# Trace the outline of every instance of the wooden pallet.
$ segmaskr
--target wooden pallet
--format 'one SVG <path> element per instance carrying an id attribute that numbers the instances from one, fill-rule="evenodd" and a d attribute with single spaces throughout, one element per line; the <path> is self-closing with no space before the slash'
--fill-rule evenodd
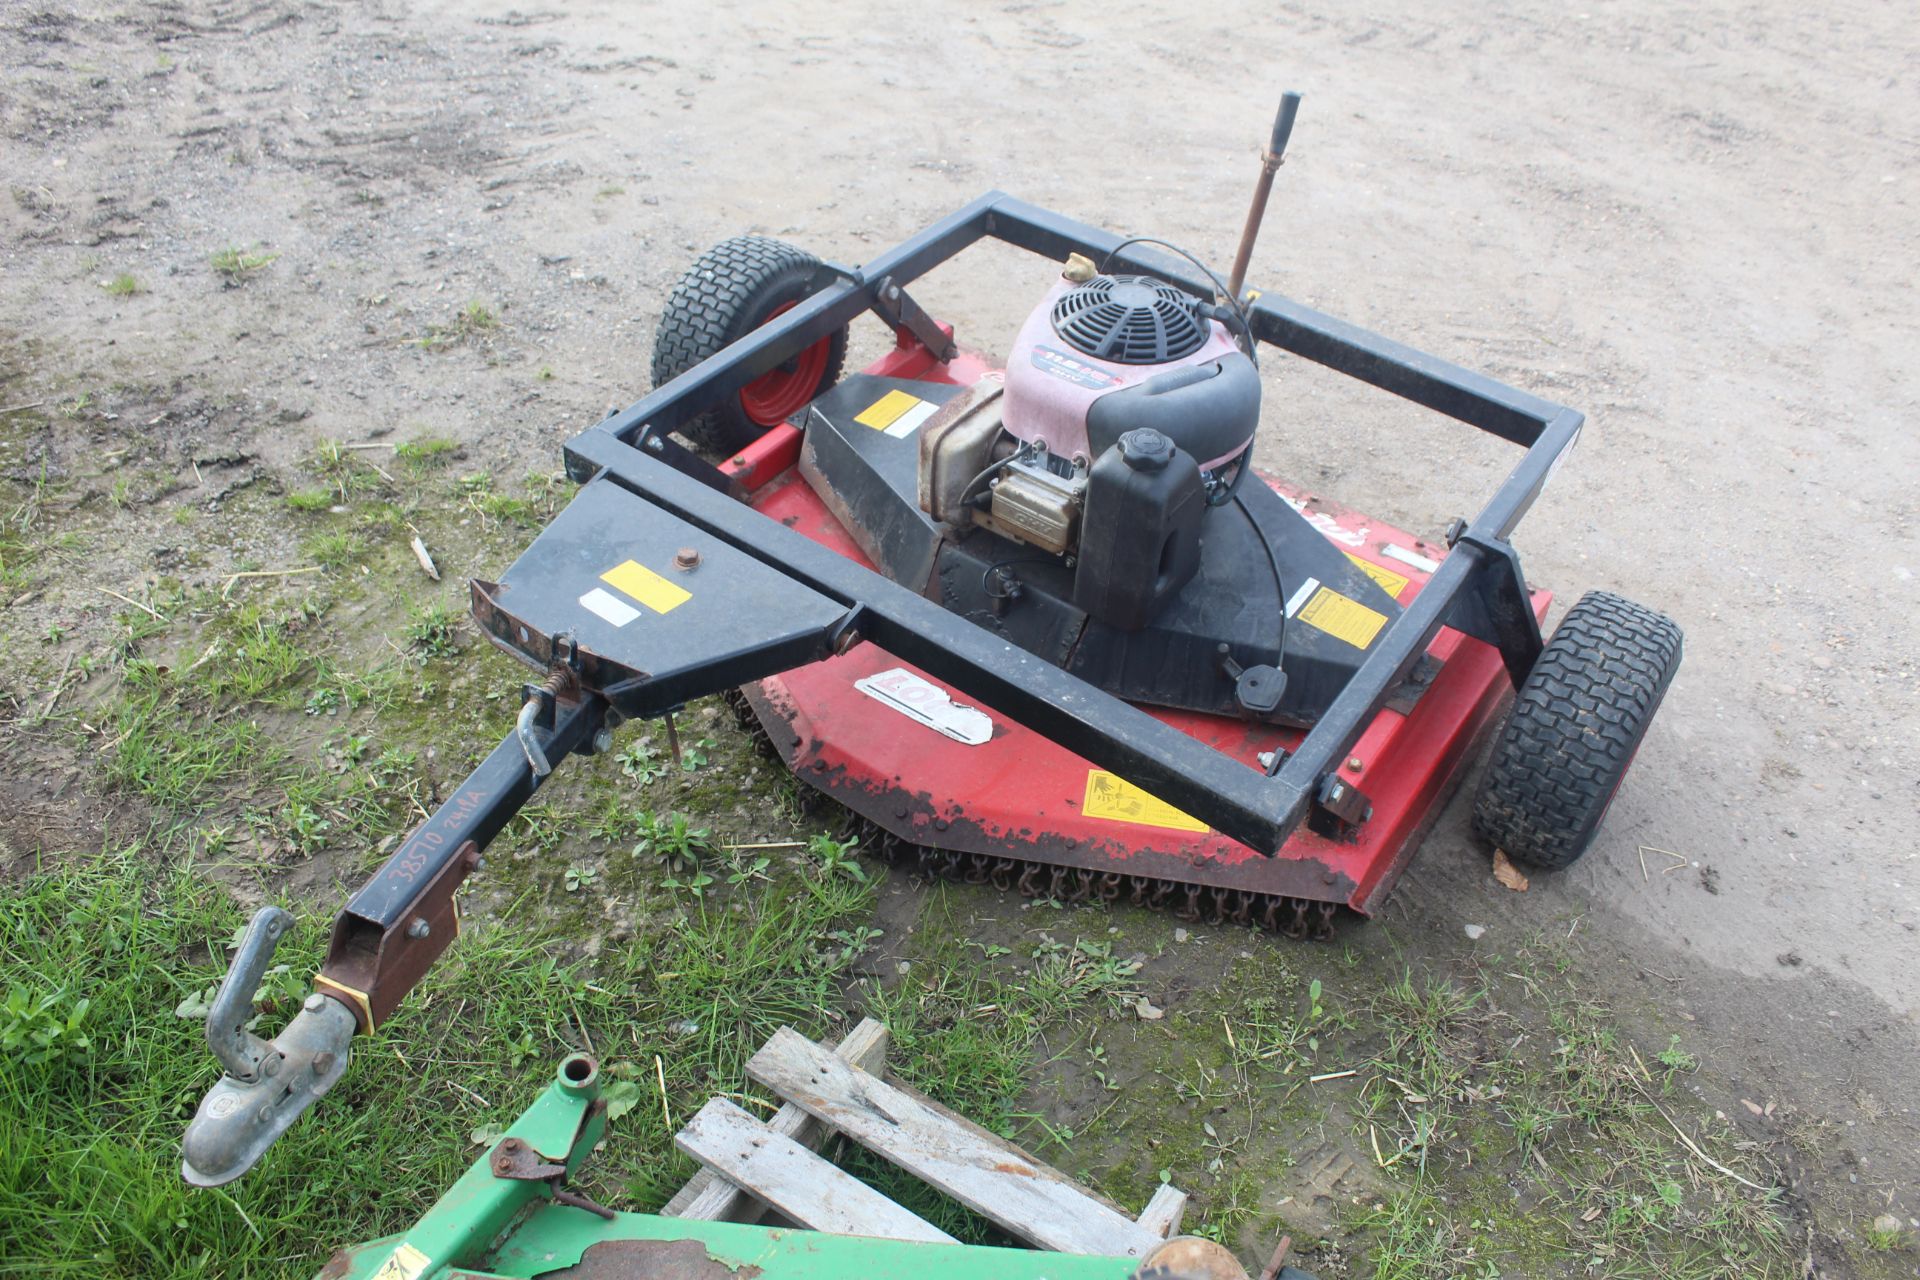
<path id="1" fill-rule="evenodd" d="M 831 1050 L 783 1027 L 749 1060 L 748 1074 L 784 1099 L 777 1113 L 764 1122 L 722 1098 L 714 1098 L 676 1135 L 676 1144 L 704 1166 L 662 1209 L 664 1216 L 754 1223 L 770 1210 L 799 1226 L 833 1233 L 916 1241 L 951 1241 L 950 1236 L 815 1153 L 835 1133 L 872 1151 L 996 1224 L 1011 1236 L 1039 1249 L 1100 1256 L 1140 1257 L 1177 1232 L 1188 1196 L 1162 1184 L 1138 1218 L 1030 1155 L 884 1074 L 888 1030 L 869 1018 Z"/>

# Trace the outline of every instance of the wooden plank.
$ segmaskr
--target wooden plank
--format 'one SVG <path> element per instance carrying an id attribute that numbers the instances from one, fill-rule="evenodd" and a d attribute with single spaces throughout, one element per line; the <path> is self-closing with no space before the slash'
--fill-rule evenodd
<path id="1" fill-rule="evenodd" d="M 954 1239 L 788 1137 L 776 1133 L 724 1098 L 714 1098 L 676 1135 L 675 1145 L 801 1226 L 831 1233 L 923 1242 L 953 1243 Z"/>
<path id="2" fill-rule="evenodd" d="M 1187 1194 L 1170 1183 L 1162 1183 L 1155 1192 L 1137 1220 L 1140 1226 L 1161 1239 L 1170 1238 L 1178 1232 L 1188 1200 Z"/>
<path id="3" fill-rule="evenodd" d="M 1012 1153 L 1030 1164 L 1044 1167 L 1045 1162 L 1026 1149 L 979 1125 L 902 1081 L 887 1079 L 886 1084 L 942 1117 L 948 1122 L 975 1136 L 984 1144 Z M 1122 1216 L 1132 1218 L 1131 1214 L 1121 1206 L 1093 1188 L 1074 1182 L 1082 1194 Z"/>
<path id="4" fill-rule="evenodd" d="M 748 1075 L 852 1139 L 988 1218 L 1006 1231 L 1042 1248 L 1085 1255 L 1143 1257 L 1160 1239 L 1123 1214 L 1096 1199 L 1064 1175 L 973 1126 L 963 1126 L 885 1082 L 832 1055 L 792 1030 L 782 1027 L 748 1063 Z"/>
<path id="5" fill-rule="evenodd" d="M 663 1216 L 712 1221 L 758 1222 L 765 1206 L 710 1169 L 703 1168 L 660 1210 Z M 862 1020 L 834 1050 L 835 1055 L 853 1063 L 869 1073 L 880 1074 L 890 1041 L 885 1025 L 871 1018 Z M 786 1103 L 766 1122 L 768 1128 L 808 1147 L 817 1148 L 827 1135 L 827 1128 L 795 1104 Z"/>

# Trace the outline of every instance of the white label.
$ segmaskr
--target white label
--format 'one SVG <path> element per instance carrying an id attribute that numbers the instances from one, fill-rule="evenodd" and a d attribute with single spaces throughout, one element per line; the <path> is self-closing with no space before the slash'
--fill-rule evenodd
<path id="1" fill-rule="evenodd" d="M 1395 544 L 1388 543 L 1381 547 L 1382 554 L 1429 574 L 1435 572 L 1439 567 L 1439 562 L 1411 550 L 1403 548 Z"/>
<path id="2" fill-rule="evenodd" d="M 1311 595 L 1322 585 L 1317 578 L 1309 577 L 1288 600 L 1285 607 L 1285 615 L 1289 618 L 1293 617 Z"/>
<path id="3" fill-rule="evenodd" d="M 915 407 L 908 410 L 883 430 L 884 434 L 897 438 L 904 438 L 910 435 L 938 410 L 939 406 L 930 401 L 922 400 Z"/>
<path id="4" fill-rule="evenodd" d="M 992 738 L 993 722 L 987 714 L 975 708 L 955 703 L 944 689 L 903 668 L 895 668 L 857 680 L 854 687 L 888 707 L 953 740 L 972 746 L 982 745 Z"/>
<path id="5" fill-rule="evenodd" d="M 580 604 L 616 627 L 623 627 L 640 616 L 638 611 L 603 589 L 597 587 L 579 598 Z"/>
<path id="6" fill-rule="evenodd" d="M 1370 526 L 1364 526 L 1357 532 L 1344 527 L 1330 513 L 1323 511 L 1308 512 L 1304 501 L 1282 495 L 1283 500 L 1324 536 L 1333 541 L 1352 547 L 1365 547 Z"/>

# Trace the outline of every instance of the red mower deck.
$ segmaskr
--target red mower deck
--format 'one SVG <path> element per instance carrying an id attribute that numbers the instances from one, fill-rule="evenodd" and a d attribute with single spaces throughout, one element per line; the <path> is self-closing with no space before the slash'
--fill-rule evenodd
<path id="1" fill-rule="evenodd" d="M 968 699 L 870 644 L 750 686 L 746 693 L 762 726 L 796 777 L 909 845 L 1096 873 L 1095 895 L 1120 897 L 1130 876 L 1186 885 L 1171 902 L 1178 911 L 1222 914 L 1226 895 L 1238 891 L 1345 905 L 1364 915 L 1374 914 L 1448 798 L 1512 690 L 1499 654 L 1490 646 L 1443 627 L 1427 651 L 1442 669 L 1409 714 L 1383 708 L 1354 747 L 1343 772 L 1370 797 L 1374 815 L 1345 843 L 1300 830 L 1270 859 L 1006 717 L 987 711 L 992 737 L 976 745 L 954 739 L 859 689 L 856 682 L 902 669 L 963 707 Z M 803 438 L 799 429 L 781 425 L 731 460 L 726 469 L 752 489 L 751 505 L 842 556 L 872 566 L 795 468 Z M 1404 605 L 1416 596 L 1447 549 L 1262 476 Z M 1189 712 L 1145 708 L 1151 715 L 1254 769 L 1263 753 L 1297 748 L 1303 731 Z M 938 364 L 918 344 L 904 344 L 867 368 L 869 374 L 967 386 L 993 368 L 972 352 Z M 1044 868 L 1017 871 L 1005 886 L 1040 896 L 1058 896 L 1063 884 Z M 1534 616 L 1544 619 L 1551 593 L 1533 592 Z"/>

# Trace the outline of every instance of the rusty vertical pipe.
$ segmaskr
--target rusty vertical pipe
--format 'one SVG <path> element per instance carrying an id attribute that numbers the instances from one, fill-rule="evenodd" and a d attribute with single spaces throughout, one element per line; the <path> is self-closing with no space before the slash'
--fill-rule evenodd
<path id="1" fill-rule="evenodd" d="M 1284 92 L 1274 123 L 1269 145 L 1263 153 L 1261 171 L 1233 263 L 1229 283 L 1230 301 L 1237 303 L 1241 295 L 1254 245 L 1263 220 L 1274 178 L 1283 161 L 1284 153 L 1300 102 L 1300 95 L 1295 91 Z"/>

